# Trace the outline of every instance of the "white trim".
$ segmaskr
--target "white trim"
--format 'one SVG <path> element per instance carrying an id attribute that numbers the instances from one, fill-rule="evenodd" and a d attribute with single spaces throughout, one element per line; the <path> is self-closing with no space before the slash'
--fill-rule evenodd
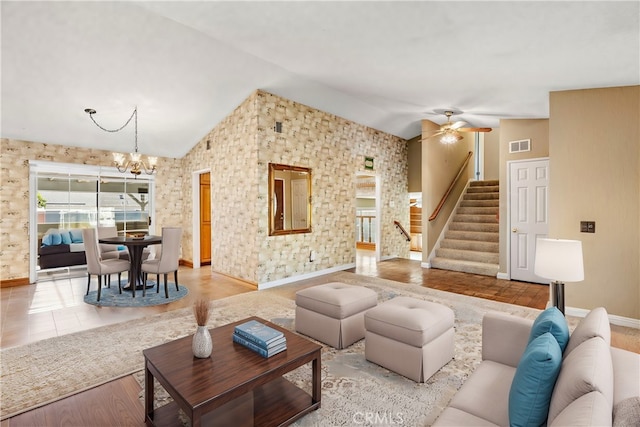
<path id="1" fill-rule="evenodd" d="M 421 267 L 424 268 L 430 269 L 431 267 L 431 266 L 430 262 L 421 262 Z"/>
<path id="2" fill-rule="evenodd" d="M 609 314 L 608 317 L 610 323 L 615 325 L 637 329 L 640 329 L 640 319 L 637 319 L 614 315 Z M 591 310 L 579 308 L 569 307 L 565 307 L 565 314 L 569 316 L 584 318 Z"/>
<path id="3" fill-rule="evenodd" d="M 498 272 L 496 276 L 497 279 L 506 280 L 510 280 L 508 273 L 502 272 Z"/>
<path id="4" fill-rule="evenodd" d="M 340 266 L 337 266 L 330 268 L 317 271 L 300 275 L 293 276 L 269 282 L 258 284 L 258 290 L 262 290 L 283 285 L 324 275 L 331 273 L 340 271 L 356 267 L 355 263 L 351 263 Z"/>

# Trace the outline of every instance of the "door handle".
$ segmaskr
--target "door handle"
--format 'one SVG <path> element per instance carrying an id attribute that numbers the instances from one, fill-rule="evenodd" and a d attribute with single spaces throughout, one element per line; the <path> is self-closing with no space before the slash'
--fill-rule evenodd
<path id="1" fill-rule="evenodd" d="M 518 229 L 514 227 L 514 228 L 511 229 L 512 233 L 517 233 L 518 231 Z"/>

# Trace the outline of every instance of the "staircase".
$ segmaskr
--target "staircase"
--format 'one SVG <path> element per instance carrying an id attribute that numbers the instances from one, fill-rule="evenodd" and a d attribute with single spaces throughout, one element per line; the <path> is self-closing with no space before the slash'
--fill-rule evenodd
<path id="1" fill-rule="evenodd" d="M 499 269 L 499 225 L 497 217 L 499 206 L 499 181 L 472 181 L 453 217 L 436 253 L 435 257 L 431 260 L 431 267 L 435 268 L 483 275 L 496 277 Z"/>

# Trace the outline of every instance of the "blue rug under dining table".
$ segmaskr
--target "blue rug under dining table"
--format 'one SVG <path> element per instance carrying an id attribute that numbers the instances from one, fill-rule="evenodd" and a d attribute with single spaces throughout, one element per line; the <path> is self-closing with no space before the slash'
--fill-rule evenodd
<path id="1" fill-rule="evenodd" d="M 168 283 L 169 298 L 165 297 L 164 286 L 161 282 L 160 292 L 156 292 L 155 282 L 153 282 L 154 288 L 149 287 L 146 291 L 146 295 L 142 297 L 142 290 L 137 290 L 134 299 L 131 292 L 123 289 L 122 294 L 119 294 L 117 284 L 112 284 L 110 288 L 106 287 L 102 287 L 100 301 L 97 301 L 97 290 L 92 290 L 84 298 L 84 302 L 93 305 L 103 307 L 142 307 L 166 304 L 176 301 L 184 297 L 188 294 L 188 290 L 185 286 L 179 285 L 179 289 L 177 292 L 175 283 L 171 282 Z M 123 286 L 126 286 L 126 280 L 123 280 Z M 153 283 L 150 280 L 148 284 Z"/>

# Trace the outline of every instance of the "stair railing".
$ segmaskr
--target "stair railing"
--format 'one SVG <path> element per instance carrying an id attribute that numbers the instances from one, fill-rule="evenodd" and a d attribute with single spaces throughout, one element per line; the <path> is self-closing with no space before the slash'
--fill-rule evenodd
<path id="1" fill-rule="evenodd" d="M 440 212 L 450 194 L 466 168 L 473 154 L 474 153 L 470 151 L 467 156 L 459 170 L 457 174 L 451 183 L 432 214 L 431 215 L 428 220 L 431 221 L 435 220 Z"/>
<path id="2" fill-rule="evenodd" d="M 395 226 L 396 226 L 404 236 L 407 241 L 411 241 L 411 238 L 408 232 L 404 228 L 398 221 L 394 221 Z"/>

